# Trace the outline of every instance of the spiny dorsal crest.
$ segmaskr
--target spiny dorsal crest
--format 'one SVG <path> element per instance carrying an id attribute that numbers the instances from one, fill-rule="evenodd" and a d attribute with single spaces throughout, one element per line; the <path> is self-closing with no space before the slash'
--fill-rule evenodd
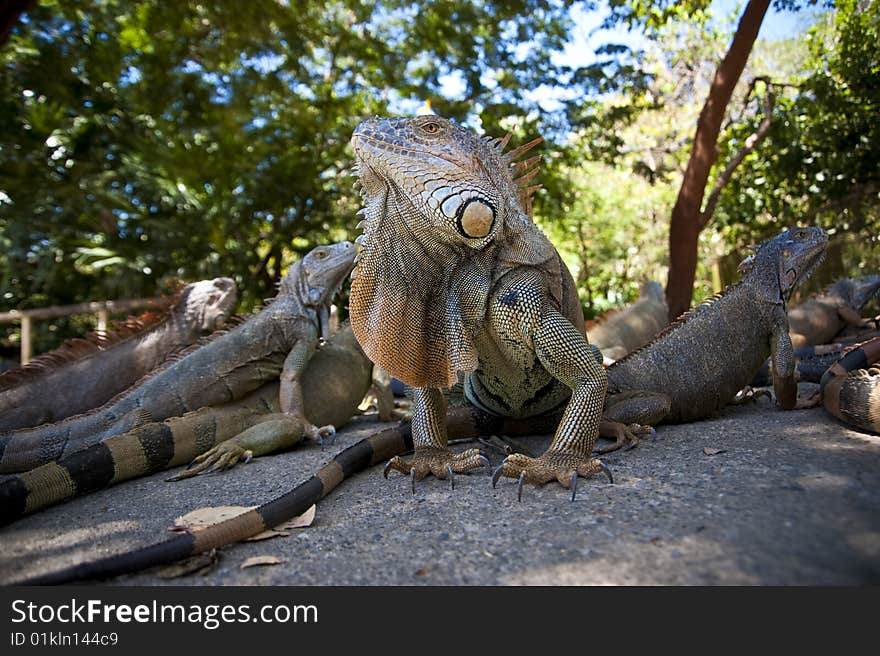
<path id="1" fill-rule="evenodd" d="M 538 137 L 506 153 L 504 151 L 514 135 L 512 131 L 501 138 L 487 138 L 486 141 L 495 147 L 503 156 L 509 166 L 510 173 L 520 189 L 519 198 L 523 208 L 527 214 L 531 215 L 533 198 L 536 191 L 542 188 L 541 184 L 530 184 L 541 171 L 539 164 L 543 158 L 539 155 L 517 161 L 517 159 L 543 142 L 543 137 Z"/>

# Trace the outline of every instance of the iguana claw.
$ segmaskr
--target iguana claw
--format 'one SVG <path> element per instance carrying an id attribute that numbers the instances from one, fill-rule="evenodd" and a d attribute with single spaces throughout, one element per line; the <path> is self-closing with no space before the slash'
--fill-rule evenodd
<path id="1" fill-rule="evenodd" d="M 165 480 L 171 482 L 178 481 L 198 475 L 212 473 L 230 468 L 240 462 L 249 462 L 253 457 L 253 452 L 249 449 L 244 449 L 232 441 L 226 441 L 195 458 L 185 470 Z"/>
<path id="2" fill-rule="evenodd" d="M 609 420 L 603 420 L 600 424 L 600 435 L 607 438 L 614 439 L 614 443 L 600 448 L 594 449 L 593 453 L 599 455 L 603 455 L 622 448 L 629 450 L 639 445 L 641 435 L 651 434 L 652 442 L 656 440 L 656 431 L 652 426 L 633 423 L 628 425 L 620 422 Z"/>
<path id="3" fill-rule="evenodd" d="M 440 479 L 450 479 L 450 489 L 454 489 L 454 473 L 464 473 L 472 469 L 488 465 L 488 460 L 475 449 L 471 449 L 458 453 L 444 448 L 430 447 L 421 447 L 416 449 L 413 456 L 406 459 L 396 456 L 388 461 L 385 466 L 383 472 L 384 477 L 388 478 L 389 472 L 393 469 L 405 474 L 409 474 L 412 481 L 412 489 L 415 494 L 415 482 L 422 479 L 431 474 Z"/>
<path id="4" fill-rule="evenodd" d="M 555 479 L 563 486 L 572 490 L 571 501 L 576 499 L 577 480 L 579 476 L 587 477 L 600 471 L 604 472 L 613 484 L 613 477 L 608 467 L 598 459 L 584 458 L 574 454 L 558 452 L 548 452 L 537 458 L 530 458 L 521 454 L 513 454 L 504 459 L 499 467 L 494 470 L 492 477 L 493 489 L 502 476 L 518 478 L 517 491 L 518 500 L 521 501 L 523 484 L 530 483 L 541 485 Z"/>

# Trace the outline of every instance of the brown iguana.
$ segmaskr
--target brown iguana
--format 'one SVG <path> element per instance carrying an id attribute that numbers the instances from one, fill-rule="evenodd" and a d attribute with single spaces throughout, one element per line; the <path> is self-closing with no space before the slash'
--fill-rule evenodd
<path id="1" fill-rule="evenodd" d="M 0 435 L 0 473 L 20 472 L 63 457 L 113 435 L 122 433 L 143 424 L 238 399 L 280 375 L 280 402 L 282 412 L 302 417 L 302 402 L 299 378 L 317 344 L 319 335 L 326 332 L 330 301 L 352 267 L 356 251 L 350 242 L 317 247 L 291 266 L 281 283 L 279 293 L 269 306 L 236 327 L 155 372 L 96 410 L 55 423 Z M 306 434 L 317 439 L 323 430 L 307 423 Z"/>
<path id="2" fill-rule="evenodd" d="M 514 161 L 542 140 L 538 139 L 504 154 L 509 139 L 480 138 L 448 120 L 433 115 L 407 119 L 371 119 L 360 124 L 351 137 L 364 203 L 359 259 L 351 278 L 350 315 L 354 332 L 370 359 L 395 377 L 414 388 L 412 425 L 416 452 L 411 459 L 394 458 L 389 466 L 418 480 L 431 473 L 441 479 L 488 463 L 476 448 L 457 454 L 447 448 L 446 402 L 440 389 L 456 384 L 459 372 L 464 374 L 464 395 L 471 404 L 491 414 L 516 419 L 563 414 L 549 450 L 537 459 L 514 453 L 502 465 L 501 474 L 536 484 L 557 480 L 568 489 L 579 475 L 588 476 L 601 470 L 601 463 L 590 455 L 598 433 L 606 376 L 585 338 L 583 317 L 573 279 L 554 247 L 528 215 L 538 157 L 519 162 Z"/>
<path id="3" fill-rule="evenodd" d="M 0 374 L 0 432 L 52 422 L 93 409 L 128 388 L 174 353 L 222 327 L 237 303 L 235 282 L 228 278 L 215 278 L 186 285 L 175 296 L 164 310 L 151 312 L 116 324 L 109 334 L 93 334 L 85 338 L 69 340 L 56 350 L 39 356 L 23 368 Z"/>
<path id="4" fill-rule="evenodd" d="M 837 334 L 847 325 L 861 326 L 864 322 L 859 311 L 869 300 L 880 292 L 880 275 L 869 275 L 856 278 L 839 280 L 824 290 L 789 311 L 789 321 L 792 341 L 795 347 L 824 344 L 832 341 Z"/>
<path id="5" fill-rule="evenodd" d="M 176 480 L 209 471 L 228 468 L 241 461 L 293 446 L 303 438 L 303 423 L 292 417 L 280 413 L 278 380 L 264 385 L 240 400 L 214 407 L 207 407 L 159 422 L 151 422 L 55 461 L 0 481 L 0 525 L 6 524 L 25 514 L 127 480 L 188 463 L 198 456 L 198 462 L 171 480 Z M 301 377 L 304 416 L 317 425 L 342 426 L 347 423 L 373 382 L 372 365 L 356 341 L 350 326 L 344 326 L 316 351 Z M 390 388 L 378 391 L 389 395 Z"/>
<path id="6" fill-rule="evenodd" d="M 823 405 L 830 414 L 858 429 L 880 433 L 880 368 L 873 366 L 880 362 L 880 336 L 847 349 L 842 357 L 827 370 L 820 382 L 820 392 Z"/>
<path id="7" fill-rule="evenodd" d="M 739 267 L 744 274 L 741 280 L 718 295 L 683 315 L 647 345 L 608 367 L 608 394 L 603 415 L 602 436 L 615 438 L 615 444 L 599 451 L 604 453 L 627 444 L 635 445 L 646 426 L 663 422 L 686 422 L 709 416 L 731 401 L 739 390 L 748 385 L 767 357 L 771 357 L 774 387 L 778 403 L 785 409 L 793 409 L 797 401 L 795 362 L 787 318 L 786 305 L 792 293 L 824 259 L 828 239 L 822 228 L 791 228 L 760 245 Z"/>
<path id="8" fill-rule="evenodd" d="M 647 281 L 641 285 L 639 298 L 631 304 L 599 320 L 592 326 L 588 326 L 587 331 L 589 342 L 599 348 L 608 364 L 621 358 L 647 343 L 667 325 L 668 308 L 666 304 L 664 291 L 660 283 L 655 281 Z"/>

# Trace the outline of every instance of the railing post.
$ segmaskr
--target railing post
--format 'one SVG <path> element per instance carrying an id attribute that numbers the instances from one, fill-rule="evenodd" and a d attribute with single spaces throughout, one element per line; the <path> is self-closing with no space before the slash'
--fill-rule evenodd
<path id="1" fill-rule="evenodd" d="M 101 335 L 101 336 L 105 336 L 107 332 L 108 316 L 108 312 L 105 308 L 97 312 L 97 333 Z"/>
<path id="2" fill-rule="evenodd" d="M 21 316 L 21 331 L 20 335 L 21 343 L 21 366 L 28 364 L 32 356 L 32 318 L 26 314 Z"/>

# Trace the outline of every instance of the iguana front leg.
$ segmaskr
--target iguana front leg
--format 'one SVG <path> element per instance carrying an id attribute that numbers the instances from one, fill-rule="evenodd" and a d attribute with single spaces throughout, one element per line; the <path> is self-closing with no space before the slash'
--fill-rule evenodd
<path id="1" fill-rule="evenodd" d="M 792 342 L 788 332 L 787 321 L 784 314 L 784 310 L 780 309 L 781 319 L 771 337 L 771 366 L 774 390 L 777 401 L 782 408 L 788 410 L 795 408 L 797 404 L 797 390 L 796 363 Z"/>
<path id="2" fill-rule="evenodd" d="M 447 447 L 446 401 L 441 391 L 435 388 L 414 388 L 413 395 L 412 429 L 414 448 L 414 454 L 411 458 L 394 457 L 387 464 L 384 471 L 385 477 L 391 469 L 410 475 L 415 494 L 415 481 L 420 480 L 431 474 L 441 479 L 450 478 L 450 485 L 454 486 L 454 473 L 463 473 L 472 469 L 489 465 L 488 460 L 480 454 L 479 449 L 468 449 L 458 454 Z"/>
<path id="3" fill-rule="evenodd" d="M 311 357 L 315 351 L 318 337 L 317 329 L 311 325 L 304 330 L 304 335 L 298 340 L 285 359 L 280 377 L 279 400 L 281 412 L 302 422 L 304 435 L 317 442 L 323 447 L 324 438 L 331 438 L 335 436 L 335 427 L 331 425 L 318 427 L 311 423 L 304 415 L 304 406 L 301 379 Z"/>
<path id="4" fill-rule="evenodd" d="M 522 454 L 513 454 L 507 457 L 493 475 L 493 487 L 501 476 L 519 478 L 519 497 L 524 482 L 541 485 L 555 479 L 567 488 L 572 488 L 572 500 L 576 495 L 577 476 L 588 477 L 600 471 L 609 472 L 600 461 L 591 457 L 594 444 L 597 440 L 607 384 L 606 374 L 583 335 L 555 309 L 545 304 L 540 316 L 530 316 L 529 308 L 525 308 L 519 317 L 524 338 L 531 343 L 541 364 L 549 373 L 572 389 L 571 397 L 548 450 L 538 458 L 531 458 Z"/>

